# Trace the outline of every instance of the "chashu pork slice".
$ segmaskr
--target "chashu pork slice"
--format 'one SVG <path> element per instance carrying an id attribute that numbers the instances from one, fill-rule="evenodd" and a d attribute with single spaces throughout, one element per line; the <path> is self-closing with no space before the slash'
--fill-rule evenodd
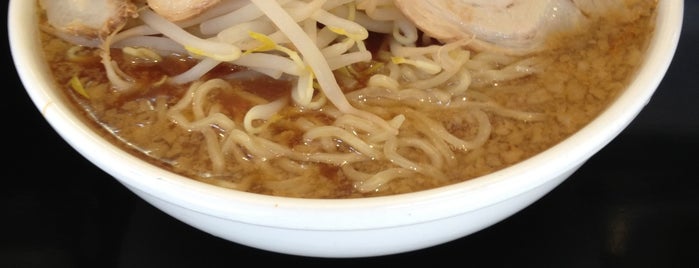
<path id="1" fill-rule="evenodd" d="M 153 11 L 171 21 L 180 21 L 188 19 L 200 14 L 211 7 L 219 3 L 222 0 L 148 0 L 147 2 L 149 6 Z"/>
<path id="2" fill-rule="evenodd" d="M 522 55 L 545 49 L 545 40 L 551 32 L 576 26 L 585 20 L 585 17 L 571 0 L 437 0 L 433 1 L 413 0 L 394 0 L 395 5 L 421 30 L 426 34 L 441 41 L 446 42 L 462 39 L 472 39 L 468 46 L 476 50 L 491 50 L 513 55 Z"/>
<path id="3" fill-rule="evenodd" d="M 128 18 L 137 16 L 137 6 L 128 0 L 40 0 L 40 5 L 46 12 L 48 23 L 57 30 L 73 35 L 90 38 L 104 38 L 125 24 Z"/>

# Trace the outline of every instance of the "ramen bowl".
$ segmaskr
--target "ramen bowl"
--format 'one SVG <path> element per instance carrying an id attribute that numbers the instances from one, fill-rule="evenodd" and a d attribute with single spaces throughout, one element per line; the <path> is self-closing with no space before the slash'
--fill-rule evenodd
<path id="1" fill-rule="evenodd" d="M 518 212 L 554 189 L 621 132 L 636 116 L 651 98 L 669 66 L 678 42 L 683 13 L 683 1 L 660 0 L 656 23 L 656 28 L 641 66 L 624 92 L 602 113 L 578 132 L 547 150 L 514 165 L 487 175 L 452 185 L 412 193 L 380 197 L 345 199 L 308 199 L 270 196 L 232 190 L 196 181 L 159 168 L 119 148 L 92 129 L 71 106 L 70 100 L 59 92 L 41 52 L 34 1 L 13 0 L 9 2 L 8 27 L 12 54 L 20 77 L 28 94 L 37 108 L 59 135 L 84 157 L 113 177 L 144 200 L 177 219 L 203 231 L 230 241 L 258 249 L 287 254 L 318 257 L 368 257 L 407 252 L 442 244 L 471 234 L 494 224 Z"/>

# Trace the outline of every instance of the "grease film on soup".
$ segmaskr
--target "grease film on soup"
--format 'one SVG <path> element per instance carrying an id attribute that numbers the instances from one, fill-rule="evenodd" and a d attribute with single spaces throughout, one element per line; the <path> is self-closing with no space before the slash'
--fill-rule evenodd
<path id="1" fill-rule="evenodd" d="M 199 1 L 197 5 L 177 6 L 158 1 L 90 1 L 89 6 L 65 8 L 60 1 L 38 1 L 44 54 L 58 85 L 89 123 L 112 142 L 153 164 L 194 179 L 227 188 L 268 195 L 309 198 L 354 198 L 408 193 L 461 182 L 508 167 L 555 145 L 590 122 L 624 89 L 640 63 L 653 27 L 655 0 L 621 1 L 516 1 L 508 17 L 492 22 L 498 8 L 496 3 L 449 8 L 450 1 L 402 1 L 361 0 Z"/>

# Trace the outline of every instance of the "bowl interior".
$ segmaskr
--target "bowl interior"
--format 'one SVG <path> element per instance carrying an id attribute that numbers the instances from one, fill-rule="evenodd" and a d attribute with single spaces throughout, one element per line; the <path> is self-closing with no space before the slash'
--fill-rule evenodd
<path id="1" fill-rule="evenodd" d="M 624 93 L 600 115 L 580 131 L 553 147 L 531 158 L 507 168 L 479 178 L 449 186 L 414 193 L 391 196 L 345 200 L 318 200 L 267 196 L 226 189 L 195 181 L 153 166 L 123 151 L 103 138 L 78 116 L 64 95 L 59 93 L 41 53 L 34 1 L 10 1 L 8 28 L 12 53 L 19 74 L 30 97 L 45 118 L 61 137 L 86 158 L 127 186 L 169 203 L 220 218 L 260 225 L 286 228 L 340 230 L 382 228 L 397 224 L 406 225 L 450 217 L 489 207 L 538 188 L 552 180 L 561 181 L 614 138 L 629 124 L 650 99 L 669 65 L 678 42 L 683 12 L 683 1 L 660 1 L 656 29 L 641 67 Z M 312 222 L 298 215 L 312 215 Z"/>

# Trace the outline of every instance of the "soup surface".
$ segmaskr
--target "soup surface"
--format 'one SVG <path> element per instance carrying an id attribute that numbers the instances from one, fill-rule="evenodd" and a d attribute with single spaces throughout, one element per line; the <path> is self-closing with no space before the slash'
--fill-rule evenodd
<path id="1" fill-rule="evenodd" d="M 625 87 L 643 58 L 646 43 L 652 29 L 655 1 L 646 1 L 631 11 L 614 10 L 580 28 L 549 38 L 553 48 L 525 56 L 509 56 L 458 49 L 454 54 L 469 57 L 464 66 L 470 74 L 468 88 L 462 91 L 450 90 L 456 80 L 449 80 L 438 87 L 416 90 L 406 86 L 397 91 L 376 86 L 370 81 L 372 76 L 391 73 L 392 58 L 386 55 L 391 46 L 384 35 L 372 33 L 365 43 L 374 56 L 372 61 L 359 62 L 333 72 L 351 106 L 378 116 L 397 129 L 397 133 L 375 130 L 383 127 L 345 114 L 327 101 L 316 107 L 302 107 L 290 104 L 289 96 L 297 81 L 295 77 L 272 78 L 234 63 L 221 63 L 196 81 L 182 84 L 167 83 L 164 79 L 184 72 L 200 61 L 189 55 L 173 53 L 156 60 L 147 60 L 122 49 L 112 48 L 110 56 L 124 73 L 137 81 L 131 90 L 117 90 L 110 83 L 101 60 L 100 49 L 74 45 L 45 31 L 42 36 L 46 58 L 60 87 L 95 129 L 124 149 L 158 166 L 203 182 L 260 194 L 312 198 L 352 198 L 407 193 L 460 182 L 499 170 L 528 158 L 554 145 L 582 128 L 609 105 Z M 489 79 L 488 70 L 501 70 L 527 60 L 534 60 L 536 64 L 525 65 L 537 70 L 507 79 Z M 269 116 L 246 121 L 246 115 L 253 107 L 276 102 L 281 106 Z M 480 58 L 494 65 L 480 70 Z"/>

